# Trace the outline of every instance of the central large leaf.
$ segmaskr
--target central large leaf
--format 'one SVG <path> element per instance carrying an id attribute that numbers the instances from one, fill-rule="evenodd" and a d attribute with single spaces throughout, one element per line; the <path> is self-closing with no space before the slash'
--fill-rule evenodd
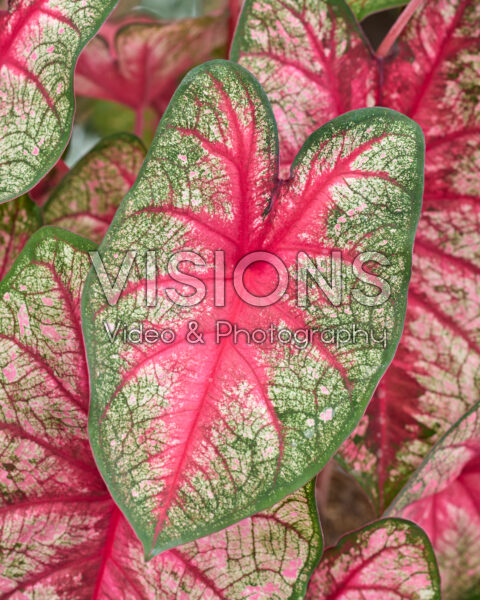
<path id="1" fill-rule="evenodd" d="M 354 427 L 394 352 L 403 323 L 414 232 L 420 209 L 424 147 L 422 133 L 412 121 L 388 109 L 369 109 L 344 115 L 315 132 L 300 150 L 288 181 L 279 181 L 276 125 L 267 99 L 255 79 L 241 67 L 221 60 L 197 68 L 185 78 L 164 116 L 138 180 L 124 200 L 106 236 L 86 285 L 83 300 L 83 321 L 92 386 L 89 431 L 95 457 L 109 489 L 141 539 L 148 555 L 212 532 L 273 504 L 314 476 Z M 251 295 L 248 302 L 237 293 L 243 279 L 237 263 L 251 252 L 266 252 L 260 258 L 282 262 L 290 275 L 286 292 L 272 305 L 256 306 L 255 296 L 264 298 L 284 281 L 264 259 L 244 271 L 243 284 Z M 171 278 L 171 256 L 180 250 L 198 253 L 184 257 L 199 264 L 180 262 L 180 271 L 202 278 L 206 296 L 195 305 L 204 290 L 192 294 L 191 279 L 180 285 Z M 217 336 L 229 330 L 226 323 L 258 333 Z M 297 297 L 297 278 L 306 279 L 306 302 Z M 299 251 L 307 254 L 311 275 L 297 261 Z M 188 297 L 190 307 L 171 300 L 175 293 Z M 342 274 L 342 291 L 332 279 L 331 272 Z M 222 270 L 218 250 L 223 250 L 225 278 L 217 281 Z M 388 282 L 389 294 L 380 286 L 378 276 Z M 358 270 L 358 254 L 367 262 Z M 140 327 L 148 339 L 138 340 Z M 313 334 L 308 341 L 300 330 Z"/>

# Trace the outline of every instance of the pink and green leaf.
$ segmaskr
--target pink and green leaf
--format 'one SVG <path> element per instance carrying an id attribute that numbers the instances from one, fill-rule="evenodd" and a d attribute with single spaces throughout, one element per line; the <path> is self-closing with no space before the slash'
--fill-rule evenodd
<path id="1" fill-rule="evenodd" d="M 311 578 L 305 600 L 440 600 L 440 581 L 436 561 L 430 542 L 424 532 L 413 523 L 402 519 L 389 518 L 380 520 L 342 538 L 336 547 L 327 550 Z"/>
<path id="2" fill-rule="evenodd" d="M 395 54 L 385 60 L 374 57 L 363 43 L 362 36 L 337 9 L 339 2 L 292 0 L 259 0 L 246 2 L 232 56 L 253 72 L 265 89 L 279 119 L 280 143 L 287 165 L 301 144 L 299 132 L 306 134 L 348 108 L 381 105 L 401 111 L 418 122 L 426 137 L 426 169 L 423 211 L 416 236 L 414 262 L 404 333 L 395 357 L 355 433 L 341 450 L 344 463 L 361 479 L 381 514 L 440 435 L 472 405 L 479 395 L 480 356 L 478 311 L 480 292 L 479 179 L 480 114 L 477 108 L 479 69 L 479 4 L 470 0 L 445 0 L 423 3 L 397 41 Z"/>
<path id="3" fill-rule="evenodd" d="M 282 174 L 287 176 L 290 165 L 306 138 L 319 127 L 328 121 L 350 110 L 374 105 L 375 79 L 375 65 L 370 59 L 370 54 L 360 29 L 347 5 L 341 0 L 246 0 L 237 28 L 231 51 L 231 59 L 237 61 L 253 73 L 267 93 L 278 125 Z"/>
<path id="4" fill-rule="evenodd" d="M 147 556 L 213 532 L 274 504 L 316 474 L 355 426 L 393 354 L 402 327 L 413 239 L 422 189 L 423 141 L 417 125 L 395 112 L 378 108 L 349 114 L 321 128 L 303 145 L 287 182 L 277 180 L 276 125 L 267 100 L 254 78 L 236 64 L 218 60 L 193 70 L 182 83 L 163 118 L 136 183 L 124 200 L 99 250 L 107 275 L 117 273 L 128 251 L 138 253 L 127 284 L 115 305 L 108 305 L 94 271 L 90 274 L 83 298 L 83 321 L 92 385 L 89 431 L 95 458 L 111 492 L 143 542 Z M 222 318 L 249 328 L 347 327 L 376 324 L 375 337 L 385 330 L 387 344 L 370 344 L 363 338 L 347 348 L 330 346 L 317 339 L 305 348 L 271 343 L 255 346 L 229 338 L 214 342 L 216 322 Z M 207 261 L 200 277 L 208 283 L 213 279 L 213 253 L 221 247 L 225 252 L 226 307 L 214 308 L 212 284 L 203 303 L 183 308 L 168 301 L 164 289 L 173 286 L 166 267 L 172 253 L 192 247 Z M 234 297 L 231 272 L 242 255 L 259 250 L 275 253 L 293 273 L 286 294 L 271 307 L 253 307 Z M 294 270 L 297 252 L 304 249 L 314 259 L 324 260 L 334 248 L 344 251 L 344 299 L 342 307 L 332 307 L 309 280 L 309 288 L 316 298 L 305 310 L 297 305 Z M 352 299 L 352 256 L 379 248 L 389 257 L 388 276 L 392 293 L 388 302 L 378 307 L 364 306 Z M 118 325 L 127 329 L 134 325 L 174 330 L 179 338 L 172 345 L 124 344 L 122 334 L 110 341 L 105 329 Z M 156 250 L 158 305 L 147 307 L 145 284 L 146 252 Z M 249 288 L 262 297 L 271 274 L 260 267 L 248 276 Z M 200 350 L 186 339 L 188 320 L 196 320 L 206 339 Z"/>
<path id="5" fill-rule="evenodd" d="M 0 205 L 0 280 L 4 277 L 30 237 L 42 224 L 42 219 L 40 210 L 30 198 L 26 195 L 7 204 Z"/>
<path id="6" fill-rule="evenodd" d="M 145 150 L 142 143 L 135 136 L 127 134 L 116 134 L 99 142 L 90 152 L 75 165 L 55 189 L 42 210 L 45 224 L 58 226 L 98 243 L 102 240 L 121 201 L 135 181 L 145 156 Z"/>
<path id="7" fill-rule="evenodd" d="M 272 508 L 255 515 L 212 535 L 167 551 L 146 563 L 141 545 L 120 511 L 115 509 L 118 519 L 110 554 L 104 561 L 102 576 L 97 581 L 98 598 L 113 600 L 126 598 L 145 599 L 200 600 L 211 597 L 226 600 L 242 600 L 246 598 L 267 598 L 271 600 L 292 600 L 304 597 L 310 576 L 320 557 L 322 548 L 321 535 L 315 504 L 313 481 L 283 500 Z"/>
<path id="8" fill-rule="evenodd" d="M 465 416 L 460 419 L 431 450 L 418 470 L 392 504 L 388 511 L 390 515 L 411 519 L 424 529 L 432 542 L 438 561 L 442 582 L 442 597 L 446 600 L 472 600 L 480 588 L 480 403 L 477 403 Z"/>
<path id="9" fill-rule="evenodd" d="M 73 73 L 78 56 L 87 42 L 96 32 L 115 4 L 115 0 L 86 0 L 82 3 L 72 0 L 14 0 L 9 3 L 9 10 L 0 17 L 0 203 L 21 195 L 29 190 L 54 166 L 68 142 L 74 113 Z"/>
<path id="10" fill-rule="evenodd" d="M 152 106 L 162 115 L 181 78 L 191 67 L 213 57 L 214 51 L 227 43 L 227 16 L 223 14 L 216 14 L 207 16 L 164 23 L 143 18 L 135 22 L 130 18 L 113 26 L 93 39 L 79 59 L 75 75 L 76 91 L 78 95 L 112 101 L 126 105 L 136 111 L 141 122 L 143 111 Z"/>

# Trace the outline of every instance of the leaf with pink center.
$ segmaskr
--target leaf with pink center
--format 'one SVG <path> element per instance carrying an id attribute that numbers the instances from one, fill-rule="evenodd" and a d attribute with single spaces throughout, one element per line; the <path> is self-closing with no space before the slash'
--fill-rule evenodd
<path id="1" fill-rule="evenodd" d="M 480 587 L 480 406 L 478 402 L 462 419 L 454 425 L 429 453 L 420 467 L 389 508 L 389 514 L 411 519 L 424 529 L 432 542 L 438 562 L 442 581 L 442 597 L 446 600 L 465 600 L 474 598 Z"/>
<path id="2" fill-rule="evenodd" d="M 121 201 L 134 182 L 145 157 L 145 150 L 140 140 L 133 135 L 125 134 L 116 134 L 101 141 L 69 171 L 52 193 L 43 210 L 43 217 L 46 224 L 58 226 L 98 243 L 102 240 Z"/>
<path id="3" fill-rule="evenodd" d="M 342 538 L 336 547 L 327 550 L 311 578 L 305 600 L 440 600 L 440 585 L 438 569 L 430 542 L 424 532 L 413 523 L 402 519 L 389 518 L 380 520 Z"/>
<path id="4" fill-rule="evenodd" d="M 165 553 L 145 564 L 142 546 L 109 495 L 93 460 L 87 435 L 88 377 L 81 334 L 79 305 L 82 286 L 90 265 L 88 251 L 95 247 L 92 243 L 57 228 L 44 228 L 33 236 L 0 287 L 0 583 L 1 598 L 59 598 L 67 600 L 131 600 L 202 598 L 243 599 L 245 590 L 277 600 L 303 596 L 310 575 L 320 556 L 322 545 L 314 498 L 313 481 L 273 507 L 212 536 Z"/>
<path id="5" fill-rule="evenodd" d="M 480 115 L 477 109 L 479 68 L 479 4 L 469 0 L 443 0 L 425 3 L 415 14 L 398 40 L 393 53 L 385 60 L 373 57 L 365 46 L 361 51 L 362 38 L 333 7 L 340 3 L 317 0 L 259 0 L 245 3 L 242 28 L 238 31 L 232 56 L 253 72 L 265 89 L 277 115 L 281 113 L 280 128 L 281 151 L 288 158 L 300 147 L 299 130 L 308 133 L 348 107 L 377 104 L 401 111 L 418 122 L 426 137 L 426 168 L 423 210 L 416 237 L 412 276 L 404 333 L 392 365 L 381 382 L 355 433 L 342 448 L 343 461 L 359 478 L 381 513 L 452 421 L 459 419 L 478 397 L 480 358 L 478 309 L 480 293 L 479 215 L 478 202 L 479 179 Z M 346 49 L 341 63 L 350 73 L 339 81 L 325 75 L 316 87 L 313 82 L 321 71 L 319 65 L 320 56 L 328 56 L 325 66 L 335 66 L 335 72 L 342 72 L 336 64 L 340 49 Z M 322 99 L 341 97 L 342 106 Z M 303 106 L 303 98 L 311 92 L 312 102 Z M 284 25 L 286 13 L 292 15 L 289 22 L 293 27 Z M 349 58 L 360 53 L 359 64 Z M 331 51 L 330 39 L 336 39 L 335 50 Z M 295 129 L 283 125 L 293 122 Z M 296 85 L 299 76 L 305 83 Z"/>
<path id="6" fill-rule="evenodd" d="M 5 276 L 22 249 L 32 234 L 41 226 L 42 222 L 40 210 L 28 196 L 24 196 L 6 204 L 0 205 L 0 280 Z"/>
<path id="7" fill-rule="evenodd" d="M 127 105 L 137 112 L 140 123 L 144 109 L 152 106 L 161 114 L 165 109 L 183 74 L 195 65 L 212 58 L 215 50 L 225 45 L 227 41 L 227 16 L 220 13 L 201 17 L 164 23 L 144 18 L 135 20 L 131 17 L 113 26 L 111 25 L 92 40 L 80 57 L 75 74 L 76 91 L 78 95 L 108 100 Z"/>
<path id="8" fill-rule="evenodd" d="M 147 556 L 207 534 L 270 506 L 312 478 L 356 425 L 394 351 L 402 328 L 412 244 L 422 188 L 423 140 L 417 125 L 393 111 L 378 109 L 350 113 L 318 130 L 301 149 L 287 183 L 277 180 L 276 126 L 264 93 L 250 74 L 234 63 L 216 61 L 195 69 L 184 80 L 164 116 L 138 179 L 122 204 L 102 244 L 83 296 L 83 320 L 92 384 L 89 430 L 95 458 L 112 494 L 142 540 Z M 332 250 L 342 251 L 343 300 L 327 299 L 302 264 L 297 265 L 297 252 L 303 252 L 321 269 L 327 268 Z M 191 302 L 188 291 L 169 277 L 171 256 L 180 251 L 196 251 L 197 274 L 206 284 Z M 245 297 L 234 266 L 252 252 L 261 252 L 280 269 L 284 288 L 273 305 L 256 305 L 255 297 L 268 297 L 276 274 L 271 265 L 262 261 L 245 273 Z M 383 258 L 358 280 L 353 263 L 358 255 L 376 250 L 384 239 Z M 320 337 L 324 329 L 365 330 L 344 346 Z M 285 334 L 305 328 L 317 332 L 310 343 L 285 343 Z M 376 299 L 369 276 L 387 277 L 390 294 Z M 214 290 L 217 250 L 223 250 L 225 282 Z M 297 278 L 305 282 L 306 308 L 297 298 Z M 233 326 L 257 331 L 255 343 L 244 333 L 234 337 Z M 197 344 L 190 333 L 195 321 L 204 339 Z M 231 323 L 231 335 L 225 334 L 225 321 Z M 137 330 L 147 331 L 151 344 Z"/>
<path id="9" fill-rule="evenodd" d="M 0 203 L 27 192 L 54 166 L 68 142 L 74 113 L 73 71 L 79 54 L 87 42 L 96 32 L 115 4 L 114 0 L 103 1 L 99 0 L 15 0 L 10 2 L 8 12 L 0 15 Z"/>

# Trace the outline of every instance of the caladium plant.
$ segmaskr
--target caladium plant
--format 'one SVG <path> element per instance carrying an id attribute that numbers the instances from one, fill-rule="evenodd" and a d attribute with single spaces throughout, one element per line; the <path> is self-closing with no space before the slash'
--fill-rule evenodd
<path id="1" fill-rule="evenodd" d="M 412 244 L 422 190 L 423 140 L 419 127 L 399 114 L 381 108 L 348 114 L 319 129 L 300 150 L 288 183 L 278 182 L 276 125 L 263 91 L 248 72 L 232 63 L 215 60 L 193 71 L 184 79 L 162 120 L 138 180 L 124 200 L 100 248 L 96 269 L 89 275 L 83 300 L 83 323 L 92 384 L 89 429 L 94 456 L 114 498 L 129 519 L 149 555 L 215 531 L 267 507 L 306 482 L 324 464 L 358 421 L 398 342 L 403 318 Z M 306 265 L 296 271 L 298 253 L 306 252 L 321 266 L 333 250 L 342 253 L 343 298 L 330 302 L 306 275 Z M 376 328 L 349 344 L 330 344 L 319 335 L 307 343 L 285 345 L 266 337 L 272 326 L 289 331 L 366 329 L 373 323 Z M 185 251 L 178 260 L 195 262 L 205 282 L 203 298 L 179 297 L 170 277 L 172 256 Z M 372 297 L 367 273 L 357 281 L 353 264 L 359 254 L 386 265 L 374 252 L 379 248 L 387 255 L 389 300 Z M 273 303 L 255 302 L 272 296 L 268 260 L 283 266 L 287 281 Z M 235 265 L 251 256 L 264 263 L 245 274 L 249 290 L 241 296 Z M 305 286 L 316 295 L 304 308 L 296 296 L 296 277 L 306 277 Z M 260 345 L 233 333 L 234 328 L 255 329 L 262 338 Z M 214 285 L 219 248 L 222 254 L 222 283 Z M 149 344 L 143 337 L 146 328 L 159 342 Z M 139 327 L 136 344 L 131 342 L 131 328 Z"/>
<path id="2" fill-rule="evenodd" d="M 97 243 L 102 240 L 122 199 L 133 184 L 139 171 L 145 156 L 145 150 L 141 141 L 131 134 L 116 134 L 102 140 L 82 159 L 69 172 L 54 189 L 42 210 L 44 223 L 61 227 Z"/>
<path id="3" fill-rule="evenodd" d="M 293 157 L 307 135 L 328 120 L 349 109 L 378 105 L 398 110 L 419 122 L 426 137 L 426 174 L 423 212 L 415 242 L 414 266 L 404 333 L 397 354 L 351 440 L 341 449 L 342 461 L 358 476 L 381 514 L 435 441 L 477 400 L 480 351 L 478 343 L 479 245 L 478 215 L 480 114 L 478 110 L 479 44 L 479 4 L 470 0 L 446 0 L 411 4 L 419 7 L 389 53 L 384 45 L 383 56 L 376 56 L 343 0 L 247 0 L 233 45 L 232 58 L 251 70 L 266 90 L 278 122 L 283 170 L 287 174 Z"/>
<path id="4" fill-rule="evenodd" d="M 25 195 L 0 207 L 0 277 L 0 328 L 0 596 L 6 598 L 241 599 L 302 599 L 322 546 L 311 480 L 358 421 L 378 380 L 391 359 L 402 325 L 413 235 L 419 207 L 422 140 L 411 121 L 383 108 L 335 116 L 379 103 L 412 116 L 426 131 L 428 152 L 425 203 L 406 328 L 395 362 L 388 370 L 353 435 L 341 447 L 342 460 L 362 481 L 380 514 L 440 434 L 477 398 L 478 342 L 477 175 L 477 9 L 470 0 L 411 1 L 374 55 L 356 19 L 399 3 L 383 0 L 259 0 L 246 2 L 231 55 L 248 67 L 266 88 L 278 123 L 274 122 L 266 96 L 248 73 L 225 63 L 212 63 L 188 75 L 167 112 L 136 184 L 126 198 L 98 253 L 93 243 L 59 229 L 40 229 L 11 267 L 28 238 L 42 223 L 54 223 L 100 243 L 120 202 L 134 182 L 145 153 L 139 140 L 125 133 L 102 141 L 68 173 L 63 161 L 30 192 L 40 210 Z M 35 94 L 65 81 L 70 87 L 77 53 L 100 24 L 110 3 L 21 0 L 0 5 L 0 48 L 9 35 L 14 52 L 5 52 L 0 91 L 17 94 L 0 97 L 0 144 L 12 139 L 23 162 L 3 163 L 10 182 L 42 175 L 27 156 L 43 125 L 52 138 L 33 147 L 33 157 L 55 163 L 70 132 L 72 88 L 57 106 L 57 122 Z M 144 110 L 160 117 L 182 73 L 226 43 L 228 13 L 168 24 L 135 15 L 109 20 L 81 57 L 76 69 L 77 93 L 120 102 L 137 112 L 136 131 L 141 133 Z M 478 529 L 477 407 L 441 440 L 397 499 L 388 515 L 407 517 L 426 529 L 439 556 L 445 598 L 476 598 Z M 388 517 L 349 535 L 327 552 L 313 575 L 306 597 L 332 599 L 439 598 L 438 573 L 429 540 L 413 523 Z M 57 57 L 62 17 L 78 26 L 76 44 Z M 85 345 L 88 349 L 93 397 L 89 429 L 99 472 L 85 430 L 90 397 Z M 91 257 L 94 265 L 84 298 L 84 340 L 79 312 L 80 296 Z M 319 507 L 328 495 L 331 468 L 317 480 Z M 279 334 L 273 323 L 291 338 L 264 343 L 254 336 Z M 242 2 L 230 1 L 230 36 Z M 26 99 L 41 103 L 42 115 L 25 113 Z M 30 69 L 32 53 L 40 60 L 27 72 L 16 71 L 19 56 Z M 361 324 L 360 342 L 351 344 L 352 326 Z M 369 252 L 376 257 L 359 265 L 355 258 Z M 34 34 L 46 26 L 47 37 L 38 41 Z"/>
<path id="5" fill-rule="evenodd" d="M 57 228 L 43 228 L 32 237 L 0 287 L 0 386 L 2 393 L 0 412 L 0 593 L 2 598 L 123 599 L 148 600 L 152 599 L 223 598 L 266 597 L 279 600 L 303 596 L 311 572 L 321 553 L 321 538 L 311 482 L 271 508 L 217 534 L 164 553 L 147 564 L 144 560 L 141 544 L 108 493 L 93 460 L 87 436 L 88 380 L 80 322 L 80 297 L 86 274 L 90 266 L 88 251 L 95 247 L 93 243 Z"/>
<path id="6" fill-rule="evenodd" d="M 402 519 L 390 518 L 380 520 L 342 538 L 336 547 L 329 549 L 313 574 L 309 584 L 306 600 L 364 600 L 440 600 L 440 581 L 437 566 L 430 541 L 424 531 L 410 522 Z"/>
<path id="7" fill-rule="evenodd" d="M 478 560 L 480 550 L 480 403 L 478 403 L 451 428 L 436 445 L 425 459 L 421 466 L 392 504 L 388 514 L 403 516 L 417 522 L 428 534 L 435 550 L 442 576 L 443 599 L 448 600 L 455 600 L 459 598 L 474 599 L 478 594 L 480 587 L 480 574 L 478 568 Z"/>
<path id="8" fill-rule="evenodd" d="M 85 0 L 81 2 L 70 0 L 11 0 L 8 11 L 0 15 L 0 203 L 27 192 L 54 166 L 68 142 L 74 112 L 73 81 L 73 72 L 78 55 L 87 42 L 96 32 L 115 4 L 115 0 Z"/>
<path id="9" fill-rule="evenodd" d="M 80 57 L 75 74 L 76 90 L 77 94 L 121 103 L 133 109 L 136 114 L 136 133 L 141 136 L 145 109 L 152 106 L 159 115 L 163 113 L 182 76 L 193 66 L 213 57 L 213 52 L 227 44 L 227 15 L 221 13 L 165 23 L 145 18 L 134 20 L 130 17 L 112 26 L 102 35 L 97 35 L 90 43 Z"/>

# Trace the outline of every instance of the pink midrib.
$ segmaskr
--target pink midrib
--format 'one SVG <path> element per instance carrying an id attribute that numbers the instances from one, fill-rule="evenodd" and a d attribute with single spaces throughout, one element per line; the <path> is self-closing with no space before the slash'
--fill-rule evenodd
<path id="1" fill-rule="evenodd" d="M 100 566 L 99 569 L 92 598 L 92 600 L 99 600 L 103 583 L 103 579 L 108 562 L 113 552 L 116 533 L 119 524 L 122 517 L 122 514 L 112 500 L 112 513 L 105 540 L 105 544 L 103 548 Z"/>

